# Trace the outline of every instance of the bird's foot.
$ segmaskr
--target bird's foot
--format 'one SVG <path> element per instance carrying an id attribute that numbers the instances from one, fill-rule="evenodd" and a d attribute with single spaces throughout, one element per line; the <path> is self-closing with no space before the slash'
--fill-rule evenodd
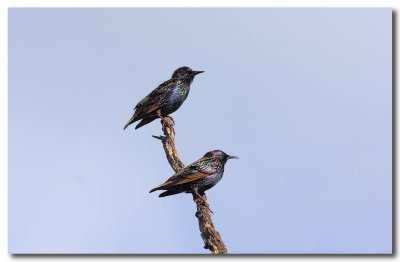
<path id="1" fill-rule="evenodd" d="M 175 131 L 172 125 L 168 123 L 165 124 L 173 131 L 174 135 L 175 133 Z"/>
<path id="2" fill-rule="evenodd" d="M 161 119 L 163 123 L 163 127 L 164 127 L 164 125 L 168 126 L 173 132 L 175 135 L 175 131 L 172 124 L 163 117 L 162 118 L 161 114 L 158 114 L 158 117 L 161 118 Z M 171 117 L 172 122 L 173 124 L 173 121 Z"/>
<path id="3" fill-rule="evenodd" d="M 193 192 L 195 193 L 197 197 L 201 199 L 205 205 L 209 210 L 212 214 L 214 214 L 212 210 L 211 210 L 207 201 L 207 200 L 196 191 Z"/>
<path id="4" fill-rule="evenodd" d="M 210 212 L 211 214 L 215 214 L 214 213 L 211 209 L 208 203 L 207 202 L 206 200 L 205 202 L 203 201 L 205 205 Z"/>

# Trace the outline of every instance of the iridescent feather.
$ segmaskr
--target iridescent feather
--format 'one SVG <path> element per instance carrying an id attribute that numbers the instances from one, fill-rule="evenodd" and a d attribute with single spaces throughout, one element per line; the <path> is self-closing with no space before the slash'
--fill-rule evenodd
<path id="1" fill-rule="evenodd" d="M 183 104 L 189 93 L 191 84 L 195 76 L 196 75 L 205 71 L 194 71 L 188 67 L 182 67 L 175 70 L 171 78 L 160 85 L 138 103 L 134 109 L 135 111 L 132 117 L 124 127 L 124 130 L 131 124 L 137 121 L 142 120 L 135 128 L 136 129 L 160 117 L 161 118 L 166 116 L 176 111 Z"/>
<path id="2" fill-rule="evenodd" d="M 186 167 L 182 170 L 172 176 L 164 183 L 150 191 L 150 193 L 159 190 L 168 190 L 159 195 L 161 197 L 184 192 L 189 193 L 196 191 L 197 192 L 203 192 L 209 189 L 219 182 L 223 175 L 225 165 L 228 159 L 239 158 L 234 156 L 230 156 L 220 150 L 215 150 L 207 153 L 200 159 Z"/>

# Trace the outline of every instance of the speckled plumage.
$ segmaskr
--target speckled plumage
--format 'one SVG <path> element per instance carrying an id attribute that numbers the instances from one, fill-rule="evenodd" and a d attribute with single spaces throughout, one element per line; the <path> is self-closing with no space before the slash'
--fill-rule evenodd
<path id="1" fill-rule="evenodd" d="M 220 150 L 215 150 L 207 153 L 200 159 L 186 167 L 182 170 L 171 177 L 163 184 L 151 190 L 150 193 L 157 190 L 168 190 L 160 194 L 160 197 L 186 192 L 187 193 L 192 193 L 195 191 L 202 193 L 216 185 L 222 178 L 224 171 L 224 167 L 228 159 L 233 159 L 238 157 L 228 155 Z"/>
<path id="2" fill-rule="evenodd" d="M 135 107 L 135 111 L 132 117 L 124 127 L 124 130 L 131 124 L 139 120 L 143 120 L 134 128 L 136 129 L 146 124 L 147 124 L 160 117 L 164 117 L 174 112 L 183 104 L 189 93 L 191 84 L 195 76 L 196 75 L 205 71 L 194 71 L 188 67 L 181 67 L 175 70 L 171 78 L 160 85 L 138 103 Z"/>

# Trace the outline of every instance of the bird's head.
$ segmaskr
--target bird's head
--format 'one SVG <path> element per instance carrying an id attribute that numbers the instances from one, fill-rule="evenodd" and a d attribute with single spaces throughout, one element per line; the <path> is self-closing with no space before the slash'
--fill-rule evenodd
<path id="1" fill-rule="evenodd" d="M 210 151 L 205 154 L 204 157 L 211 158 L 215 158 L 219 159 L 225 163 L 228 159 L 239 159 L 239 157 L 235 156 L 233 156 L 229 155 L 224 152 L 220 150 L 212 150 L 214 151 Z"/>
<path id="2" fill-rule="evenodd" d="M 194 71 L 190 68 L 185 66 L 186 67 L 181 67 L 175 70 L 172 76 L 172 78 L 177 78 L 186 82 L 190 84 L 193 80 L 196 75 L 205 72 L 203 71 Z"/>

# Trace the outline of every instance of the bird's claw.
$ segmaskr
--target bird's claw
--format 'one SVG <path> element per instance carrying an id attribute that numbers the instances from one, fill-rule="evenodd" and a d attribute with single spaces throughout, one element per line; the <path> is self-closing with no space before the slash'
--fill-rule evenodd
<path id="1" fill-rule="evenodd" d="M 162 127 L 162 128 L 165 133 L 166 129 L 164 129 L 168 126 L 173 133 L 174 135 L 175 133 L 175 131 L 173 127 L 174 122 L 173 121 L 171 117 L 168 118 L 171 118 L 172 122 L 172 124 L 167 121 L 164 117 L 162 117 L 160 113 L 158 113 L 158 117 L 161 119 Z"/>
<path id="2" fill-rule="evenodd" d="M 206 204 L 207 207 L 211 214 L 215 214 L 214 213 L 210 208 L 208 204 Z"/>
<path id="3" fill-rule="evenodd" d="M 197 191 L 194 191 L 194 194 L 197 195 L 198 198 L 201 199 L 201 200 L 203 203 L 212 214 L 214 214 L 214 213 L 209 206 L 209 205 L 206 199 L 200 195 Z"/>
<path id="4" fill-rule="evenodd" d="M 202 200 L 205 206 L 210 212 L 211 214 L 215 214 L 214 213 L 209 206 L 210 205 L 206 202 L 205 202 Z"/>
<path id="5" fill-rule="evenodd" d="M 167 128 L 166 127 L 170 128 L 170 129 L 175 135 L 175 131 L 172 125 L 166 122 L 164 122 L 163 125 L 163 129 Z"/>

